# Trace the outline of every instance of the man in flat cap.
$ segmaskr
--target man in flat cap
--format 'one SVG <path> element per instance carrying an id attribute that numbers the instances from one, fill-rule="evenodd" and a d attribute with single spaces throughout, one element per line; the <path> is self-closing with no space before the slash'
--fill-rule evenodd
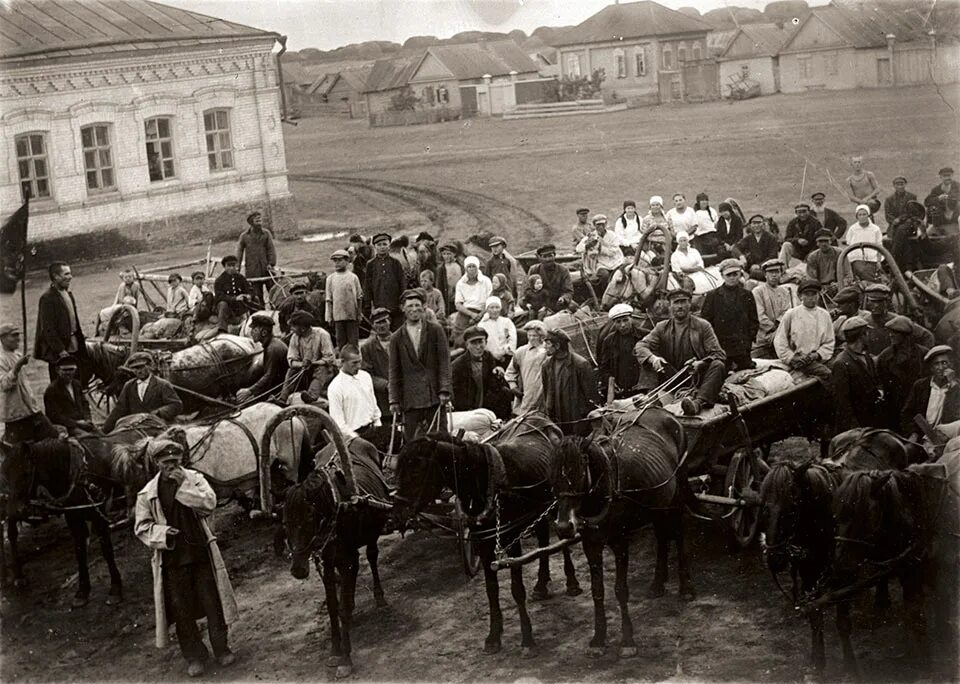
<path id="1" fill-rule="evenodd" d="M 914 382 L 925 374 L 924 358 L 929 349 L 912 341 L 913 329 L 911 320 L 905 316 L 895 315 L 885 323 L 886 329 L 890 331 L 891 344 L 881 352 L 877 360 L 877 370 L 881 386 L 884 392 L 886 407 L 886 427 L 896 430 L 899 428 L 899 419 L 909 391 Z"/>
<path id="2" fill-rule="evenodd" d="M 373 385 L 375 395 L 383 417 L 390 416 L 389 391 L 389 379 L 390 365 L 389 350 L 391 334 L 390 325 L 390 312 L 384 308 L 375 308 L 371 313 L 371 335 L 361 343 L 360 350 L 362 362 L 360 367 L 370 375 Z"/>
<path id="3" fill-rule="evenodd" d="M 835 211 L 825 206 L 826 194 L 818 190 L 811 195 L 811 212 L 826 230 L 830 232 L 834 240 L 839 240 L 844 236 L 847 226 L 847 222 Z"/>
<path id="4" fill-rule="evenodd" d="M 33 356 L 48 363 L 49 380 L 53 381 L 57 376 L 55 364 L 61 353 L 65 351 L 82 359 L 86 356 L 85 338 L 79 320 L 75 298 L 70 289 L 73 276 L 70 266 L 62 261 L 54 261 L 47 267 L 51 286 L 40 296 L 35 335 Z"/>
<path id="5" fill-rule="evenodd" d="M 504 370 L 486 348 L 488 337 L 486 330 L 477 326 L 472 326 L 464 332 L 464 347 L 467 353 L 461 355 L 451 364 L 452 392 L 453 405 L 458 410 L 488 409 L 501 419 L 509 418 L 512 395 L 509 391 L 504 375 Z"/>
<path id="6" fill-rule="evenodd" d="M 904 176 L 896 176 L 892 182 L 895 191 L 888 197 L 884 201 L 883 207 L 884 211 L 884 217 L 888 227 L 892 227 L 898 218 L 904 214 L 908 202 L 913 201 L 918 201 L 916 195 L 906 190 L 907 180 Z"/>
<path id="7" fill-rule="evenodd" d="M 836 348 L 843 348 L 843 336 L 841 330 L 843 323 L 852 316 L 858 316 L 865 320 L 869 317 L 869 312 L 861 307 L 863 294 L 859 286 L 851 285 L 840 289 L 834 298 L 835 309 L 831 314 L 833 321 L 834 334 L 836 342 Z"/>
<path id="8" fill-rule="evenodd" d="M 338 249 L 330 256 L 334 263 L 334 272 L 328 275 L 325 284 L 325 320 L 334 330 L 336 342 L 338 348 L 346 344 L 359 345 L 359 323 L 361 315 L 363 295 L 361 284 L 356 274 L 348 270 L 349 254 L 346 250 Z"/>
<path id="9" fill-rule="evenodd" d="M 749 270 L 754 266 L 759 266 L 768 260 L 777 258 L 778 252 L 778 246 L 777 239 L 768 231 L 765 217 L 759 213 L 750 217 L 745 228 L 747 234 L 740 240 L 736 244 L 733 251 L 734 255 L 740 258 L 745 268 Z"/>
<path id="10" fill-rule="evenodd" d="M 523 292 L 523 287 L 526 281 L 526 274 L 520 262 L 506 250 L 507 242 L 502 236 L 494 236 L 489 241 L 489 246 L 491 250 L 491 256 L 486 265 L 486 275 L 492 279 L 498 274 L 503 275 L 511 292 L 515 299 L 519 299 Z"/>
<path id="11" fill-rule="evenodd" d="M 942 221 L 946 224 L 956 225 L 960 219 L 960 182 L 953 180 L 954 170 L 950 167 L 942 167 L 939 172 L 940 182 L 932 188 L 923 203 L 928 206 L 934 205 L 942 215 Z"/>
<path id="12" fill-rule="evenodd" d="M 592 286 L 598 297 L 602 296 L 612 273 L 621 266 L 624 260 L 624 254 L 621 248 L 622 242 L 616 231 L 607 229 L 607 217 L 603 214 L 595 214 L 592 218 L 593 230 L 577 244 L 575 251 L 582 256 L 583 275 L 590 280 Z"/>
<path id="13" fill-rule="evenodd" d="M 239 262 L 235 255 L 227 255 L 221 260 L 223 271 L 214 281 L 214 295 L 217 308 L 218 326 L 221 331 L 228 332 L 231 326 L 235 326 L 242 314 L 248 310 L 253 296 L 251 286 L 245 277 L 238 272 Z"/>
<path id="14" fill-rule="evenodd" d="M 60 434 L 42 410 L 41 403 L 33 393 L 23 371 L 30 359 L 30 355 L 25 355 L 20 352 L 21 332 L 17 325 L 3 322 L 0 326 L 0 417 L 5 425 L 3 440 L 7 443 L 13 445 L 26 441 L 57 438 Z"/>
<path id="15" fill-rule="evenodd" d="M 774 345 L 778 358 L 791 369 L 818 378 L 827 388 L 831 387 L 832 375 L 826 364 L 832 358 L 835 346 L 835 340 L 832 322 L 829 313 L 818 305 L 821 289 L 817 281 L 810 279 L 803 279 L 797 289 L 802 303 L 786 312 L 774 337 Z"/>
<path id="16" fill-rule="evenodd" d="M 757 310 L 758 328 L 751 354 L 755 358 L 772 359 L 776 358 L 773 342 L 775 333 L 785 313 L 799 302 L 791 288 L 780 283 L 785 265 L 778 259 L 768 259 L 761 266 L 765 282 L 758 285 L 751 292 Z"/>
<path id="17" fill-rule="evenodd" d="M 522 328 L 527 334 L 527 344 L 518 347 L 506 370 L 505 378 L 512 393 L 516 399 L 514 403 L 514 414 L 521 415 L 536 410 L 543 411 L 543 392 L 542 367 L 547 359 L 544 344 L 547 328 L 542 321 L 536 319 L 527 322 Z"/>
<path id="18" fill-rule="evenodd" d="M 726 374 L 726 356 L 711 325 L 705 320 L 690 313 L 691 294 L 686 290 L 676 289 L 667 293 L 670 303 L 670 318 L 659 322 L 636 346 L 634 352 L 641 367 L 648 364 L 663 380 L 689 364 L 696 388 L 692 395 L 682 400 L 681 407 L 685 415 L 695 415 L 703 409 L 713 406 L 716 402 Z"/>
<path id="19" fill-rule="evenodd" d="M 181 653 L 188 664 L 187 674 L 191 677 L 203 676 L 210 655 L 197 628 L 197 618 L 206 618 L 208 635 L 216 661 L 222 667 L 233 665 L 235 657 L 228 645 L 228 626 L 238 618 L 237 603 L 216 539 L 205 520 L 216 508 L 216 495 L 201 472 L 183 467 L 186 460 L 183 432 L 174 430 L 151 439 L 146 448 L 146 457 L 157 465 L 158 472 L 137 495 L 134 532 L 138 539 L 152 551 L 153 592 L 155 611 L 155 646 L 163 649 L 169 644 L 169 622 L 174 624 Z"/>
<path id="20" fill-rule="evenodd" d="M 238 240 L 236 256 L 239 264 L 245 262 L 245 275 L 251 286 L 251 294 L 261 303 L 265 302 L 264 290 L 267 281 L 261 280 L 252 282 L 248 280 L 255 278 L 259 279 L 268 277 L 274 270 L 276 266 L 276 251 L 272 235 L 270 231 L 262 227 L 262 214 L 258 211 L 254 211 L 247 218 L 248 228 L 243 231 Z"/>
<path id="21" fill-rule="evenodd" d="M 795 205 L 795 217 L 788 223 L 779 255 L 779 259 L 789 268 L 791 264 L 791 258 L 804 261 L 815 245 L 816 235 L 823 227 L 810 210 L 810 204 L 803 202 Z"/>
<path id="22" fill-rule="evenodd" d="M 638 328 L 632 322 L 633 307 L 624 303 L 617 303 L 609 310 L 608 317 L 614 328 L 601 339 L 599 346 L 598 363 L 602 387 L 605 388 L 607 404 L 617 399 L 631 396 L 637 392 L 635 388 L 639 379 L 639 365 L 633 353 L 634 348 L 642 337 Z"/>
<path id="23" fill-rule="evenodd" d="M 402 319 L 400 308 L 400 297 L 404 290 L 406 283 L 406 278 L 403 267 L 399 261 L 390 255 L 391 236 L 386 233 L 379 233 L 372 237 L 376 255 L 366 264 L 365 273 L 366 279 L 363 285 L 364 299 L 369 302 L 372 308 L 386 308 L 391 314 L 391 324 L 393 328 L 398 327 Z"/>
<path id="24" fill-rule="evenodd" d="M 545 337 L 544 348 L 547 358 L 541 369 L 545 413 L 567 435 L 587 436 L 590 432 L 590 423 L 585 417 L 597 404 L 597 388 L 595 372 L 590 362 L 570 348 L 570 338 L 562 329 L 548 329 Z"/>
<path id="25" fill-rule="evenodd" d="M 459 256 L 459 250 L 456 243 L 444 243 L 439 246 L 439 256 L 440 260 L 435 270 L 435 286 L 441 293 L 445 306 L 445 313 L 448 318 L 457 311 L 455 303 L 456 293 L 456 286 L 464 274 L 464 269 L 462 261 Z"/>
<path id="26" fill-rule="evenodd" d="M 828 230 L 822 229 L 816 233 L 816 244 L 817 248 L 808 254 L 806 260 L 806 276 L 818 281 L 826 294 L 831 297 L 836 294 L 838 286 L 837 264 L 841 251 L 832 244 L 833 236 Z"/>
<path id="27" fill-rule="evenodd" d="M 929 439 L 933 436 L 941 443 L 960 434 L 960 386 L 955 368 L 955 351 L 947 345 L 936 345 L 929 350 L 924 358 L 927 373 L 913 383 L 901 413 L 901 434 L 910 437 L 912 441 L 919 441 L 922 435 Z"/>
<path id="28" fill-rule="evenodd" d="M 720 263 L 720 271 L 724 283 L 706 294 L 700 313 L 701 317 L 711 325 L 724 352 L 727 371 L 735 371 L 753 368 L 754 363 L 751 357 L 751 350 L 759 329 L 757 305 L 753 295 L 744 288 L 742 280 L 743 275 L 740 261 L 734 258 L 727 258 Z"/>
<path id="29" fill-rule="evenodd" d="M 56 363 L 58 377 L 44 391 L 44 410 L 51 423 L 64 427 L 70 436 L 79 436 L 99 432 L 92 422 L 90 408 L 82 386 L 77 377 L 78 365 L 76 359 L 71 355 L 64 353 Z"/>
<path id="30" fill-rule="evenodd" d="M 255 400 L 266 400 L 271 393 L 276 393 L 281 390 L 288 370 L 288 347 L 284 342 L 274 336 L 274 321 L 270 316 L 263 314 L 254 314 L 250 320 L 250 335 L 253 340 L 260 343 L 263 349 L 262 356 L 262 373 L 257 381 L 247 387 L 239 389 L 236 394 L 238 401 L 245 403 Z"/>
<path id="31" fill-rule="evenodd" d="M 317 321 L 321 320 L 326 311 L 319 310 L 311 304 L 308 298 L 309 288 L 305 282 L 297 281 L 290 286 L 288 295 L 283 299 L 278 308 L 278 315 L 281 332 L 285 335 L 289 333 L 289 318 L 296 311 L 306 311 Z"/>
<path id="32" fill-rule="evenodd" d="M 873 283 L 865 288 L 864 297 L 864 308 L 868 313 L 864 318 L 868 325 L 866 333 L 866 344 L 869 352 L 876 357 L 891 344 L 890 330 L 886 328 L 886 324 L 893 315 L 889 310 L 891 297 L 891 290 L 887 285 L 880 283 Z M 912 340 L 918 344 L 931 349 L 934 345 L 934 336 L 929 330 L 911 321 L 912 332 Z"/>
<path id="33" fill-rule="evenodd" d="M 547 307 L 552 311 L 558 311 L 560 307 L 570 303 L 573 296 L 573 285 L 571 275 L 568 269 L 561 265 L 556 263 L 556 248 L 554 244 L 548 243 L 537 248 L 538 263 L 533 265 L 530 270 L 530 275 L 540 275 L 543 283 L 543 289 L 546 294 Z"/>
<path id="34" fill-rule="evenodd" d="M 422 292 L 414 289 L 405 291 L 402 296 L 404 323 L 391 334 L 389 349 L 389 394 L 390 412 L 395 415 L 402 414 L 405 440 L 409 442 L 431 423 L 441 404 L 449 403 L 451 396 L 451 376 L 449 348 L 446 335 L 440 325 L 424 320 L 424 297 Z"/>
<path id="35" fill-rule="evenodd" d="M 134 378 L 126 382 L 118 397 L 116 405 L 104 422 L 102 430 L 106 433 L 111 432 L 120 418 L 137 413 L 150 413 L 166 421 L 170 421 L 183 412 L 183 404 L 172 384 L 166 380 L 153 374 L 153 357 L 147 352 L 136 352 L 127 359 L 125 366 L 133 373 Z"/>
<path id="36" fill-rule="evenodd" d="M 845 346 L 831 366 L 834 409 L 834 432 L 838 433 L 858 427 L 886 427 L 884 398 L 874 360 L 866 350 L 863 337 L 868 324 L 859 317 L 855 316 L 848 319 L 842 326 Z"/>
<path id="37" fill-rule="evenodd" d="M 571 229 L 572 239 L 572 243 L 574 247 L 587 235 L 591 232 L 592 228 L 589 219 L 589 209 L 581 207 L 576 210 L 577 221 Z"/>
<path id="38" fill-rule="evenodd" d="M 305 311 L 295 311 L 290 317 L 288 321 L 292 334 L 289 341 L 287 357 L 288 369 L 279 400 L 285 403 L 293 392 L 306 388 L 300 396 L 305 403 L 315 403 L 322 395 L 327 384 L 337 372 L 334 362 L 335 354 L 332 338 L 325 329 L 315 326 L 314 317 Z"/>
<path id="39" fill-rule="evenodd" d="M 905 205 L 901 213 L 893 222 L 888 225 L 887 236 L 892 240 L 891 252 L 894 259 L 901 271 L 914 270 L 922 267 L 920 245 L 924 244 L 917 238 L 923 239 L 927 234 L 926 215 L 927 211 L 923 204 L 915 200 L 909 200 Z"/>

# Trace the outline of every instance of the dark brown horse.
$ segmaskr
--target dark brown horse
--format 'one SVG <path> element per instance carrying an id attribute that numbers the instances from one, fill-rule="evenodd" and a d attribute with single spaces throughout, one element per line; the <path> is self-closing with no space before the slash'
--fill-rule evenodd
<path id="1" fill-rule="evenodd" d="M 359 562 L 358 548 L 365 546 L 373 580 L 373 591 L 377 606 L 386 606 L 378 570 L 378 540 L 386 523 L 387 513 L 386 509 L 362 503 L 350 503 L 352 494 L 334 460 L 307 475 L 306 480 L 287 489 L 283 511 L 283 523 L 292 557 L 290 572 L 296 579 L 307 579 L 309 572 L 309 559 L 313 558 L 324 585 L 331 630 L 331 654 L 327 664 L 336 668 L 336 677 L 347 677 L 353 672 L 352 651 L 350 635 Z M 387 502 L 388 494 L 376 448 L 358 437 L 349 444 L 350 460 L 359 493 L 380 502 Z"/>
<path id="2" fill-rule="evenodd" d="M 561 439 L 560 430 L 542 414 L 530 414 L 520 421 L 510 423 L 488 444 L 468 443 L 444 433 L 433 433 L 409 442 L 399 454 L 397 461 L 398 489 L 394 497 L 396 519 L 401 525 L 436 499 L 444 486 L 452 491 L 476 541 L 483 568 L 490 613 L 490 625 L 484 648 L 486 655 L 500 652 L 503 627 L 497 572 L 490 567 L 499 551 L 516 558 L 521 552 L 521 536 L 532 528 L 541 548 L 549 543 L 549 514 L 554 499 L 548 481 L 555 447 Z M 517 604 L 521 629 L 521 651 L 524 656 L 531 656 L 535 648 L 531 623 L 527 609 L 522 566 L 511 567 L 511 593 Z M 548 598 L 550 577 L 549 557 L 540 558 L 538 579 L 533 591 L 534 598 Z M 569 549 L 565 547 L 563 554 L 568 596 L 582 592 L 575 576 Z"/>
<path id="3" fill-rule="evenodd" d="M 671 540 L 677 543 L 680 597 L 691 600 L 695 593 L 687 565 L 684 544 L 682 515 L 686 505 L 698 506 L 685 475 L 682 460 L 686 444 L 682 426 L 665 410 L 653 408 L 627 417 L 624 423 L 606 434 L 565 438 L 557 448 L 550 480 L 559 502 L 556 521 L 559 537 L 568 538 L 579 532 L 590 569 L 595 625 L 590 647 L 598 651 L 605 649 L 607 626 L 604 605 L 603 550 L 606 545 L 612 549 L 616 564 L 615 592 L 621 615 L 620 657 L 631 657 L 637 654 L 629 612 L 627 579 L 630 533 L 647 524 L 653 524 L 657 541 L 656 574 L 647 593 L 649 597 L 663 596 L 668 575 L 668 554 Z"/>

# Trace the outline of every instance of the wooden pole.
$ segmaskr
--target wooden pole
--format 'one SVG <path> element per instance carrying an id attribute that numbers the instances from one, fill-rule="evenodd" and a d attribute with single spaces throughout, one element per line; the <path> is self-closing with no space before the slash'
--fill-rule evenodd
<path id="1" fill-rule="evenodd" d="M 520 566 L 531 562 L 538 559 L 543 556 L 552 554 L 574 544 L 578 543 L 581 539 L 580 535 L 576 534 L 573 538 L 558 541 L 548 546 L 536 549 L 520 556 L 495 560 L 491 562 L 490 566 L 493 571 Z"/>
<path id="2" fill-rule="evenodd" d="M 21 304 L 22 326 L 22 334 L 23 352 L 25 356 L 28 352 L 27 327 L 27 320 L 26 297 L 25 254 L 24 257 L 24 269 L 21 276 Z"/>

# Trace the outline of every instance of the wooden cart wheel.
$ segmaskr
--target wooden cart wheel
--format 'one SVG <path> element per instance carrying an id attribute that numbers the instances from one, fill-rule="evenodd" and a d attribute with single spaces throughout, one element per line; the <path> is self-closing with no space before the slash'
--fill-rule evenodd
<path id="1" fill-rule="evenodd" d="M 91 410 L 91 416 L 95 424 L 99 425 L 103 423 L 115 406 L 116 400 L 104 391 L 102 385 L 97 384 L 87 389 L 86 392 Z"/>
<path id="2" fill-rule="evenodd" d="M 458 543 L 463 567 L 465 574 L 469 577 L 473 577 L 479 572 L 481 565 L 481 559 L 477 553 L 476 544 L 470 529 L 467 525 L 463 525 L 460 529 L 458 536 Z"/>
<path id="3" fill-rule="evenodd" d="M 759 477 L 754 471 L 748 449 L 740 449 L 733 454 L 726 472 L 723 495 L 727 496 L 738 497 L 747 492 L 751 492 L 755 499 L 759 494 Z M 740 550 L 747 548 L 754 540 L 758 531 L 759 515 L 759 506 L 750 505 L 736 508 L 729 517 L 730 545 L 733 550 Z"/>

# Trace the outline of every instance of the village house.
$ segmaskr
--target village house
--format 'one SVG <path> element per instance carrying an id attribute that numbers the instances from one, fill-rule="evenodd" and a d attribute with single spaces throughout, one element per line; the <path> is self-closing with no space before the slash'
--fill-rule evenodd
<path id="1" fill-rule="evenodd" d="M 606 99 L 625 100 L 632 105 L 713 99 L 719 96 L 717 65 L 708 59 L 707 35 L 713 28 L 703 20 L 673 10 L 650 0 L 610 5 L 568 31 L 556 45 L 561 77 L 589 76 L 600 68 L 606 74 L 601 88 Z"/>
<path id="2" fill-rule="evenodd" d="M 782 25 L 771 23 L 759 23 L 757 24 L 745 24 L 737 29 L 724 50 L 718 57 L 720 84 L 724 96 L 730 97 L 730 86 L 739 81 L 759 84 L 761 96 L 780 92 L 780 76 L 779 53 L 791 32 Z"/>
<path id="3" fill-rule="evenodd" d="M 275 232 L 283 232 L 294 224 L 293 205 L 287 182 L 275 47 L 286 39 L 274 33 L 143 0 L 119 0 L 94 7 L 81 0 L 19 0 L 0 5 L 0 151 L 0 205 L 11 211 L 30 197 L 30 241 L 42 240 L 64 257 L 94 254 L 182 240 L 205 240 L 236 234 L 245 227 L 245 215 L 257 208 Z"/>
<path id="4" fill-rule="evenodd" d="M 781 91 L 787 93 L 821 89 L 845 89 L 957 82 L 960 71 L 960 58 L 955 21 L 943 23 L 935 10 L 923 15 L 918 11 L 896 4 L 834 0 L 829 6 L 812 8 L 810 14 L 802 21 L 780 51 L 780 75 Z"/>

